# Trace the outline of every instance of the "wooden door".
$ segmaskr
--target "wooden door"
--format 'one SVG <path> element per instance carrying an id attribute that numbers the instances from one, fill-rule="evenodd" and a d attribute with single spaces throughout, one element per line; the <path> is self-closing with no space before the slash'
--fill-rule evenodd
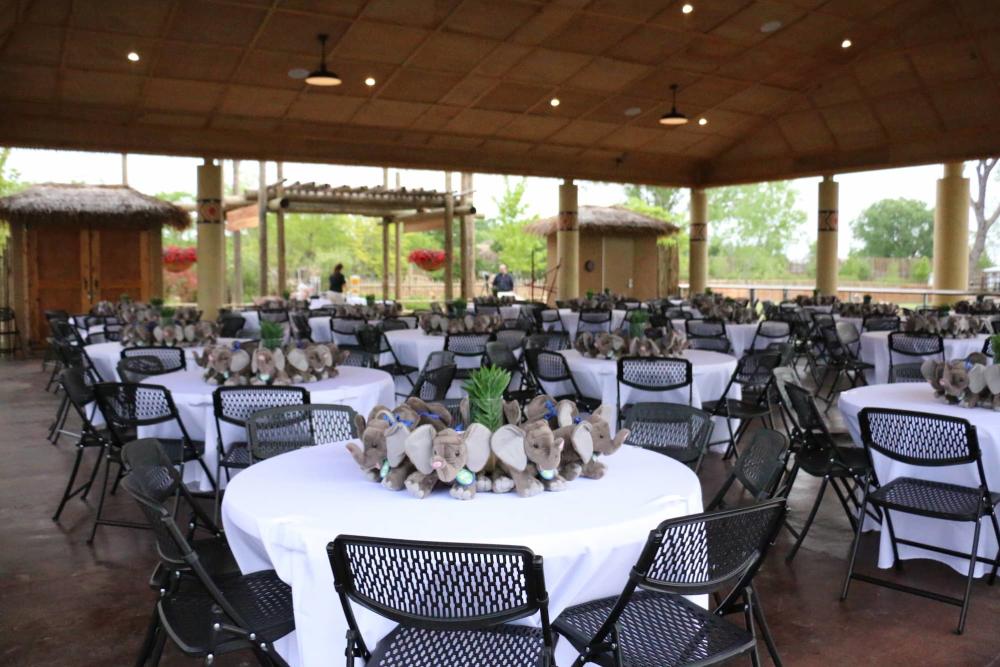
<path id="1" fill-rule="evenodd" d="M 123 294 L 127 294 L 135 301 L 146 301 L 149 297 L 149 283 L 148 232 L 130 229 L 103 229 L 91 231 L 91 274 L 94 286 L 94 303 L 102 300 L 118 302 Z"/>
<path id="2" fill-rule="evenodd" d="M 33 342 L 42 343 L 49 331 L 43 311 L 61 309 L 73 314 L 85 312 L 90 306 L 90 238 L 88 230 L 73 226 L 46 225 L 29 229 L 27 237 L 28 246 L 29 298 L 32 308 Z"/>
<path id="3" fill-rule="evenodd" d="M 604 250 L 602 263 L 604 278 L 604 289 L 610 289 L 612 293 L 627 296 L 632 296 L 632 288 L 630 284 L 633 278 L 634 266 L 633 239 L 629 237 L 619 238 L 605 236 L 604 241 Z"/>

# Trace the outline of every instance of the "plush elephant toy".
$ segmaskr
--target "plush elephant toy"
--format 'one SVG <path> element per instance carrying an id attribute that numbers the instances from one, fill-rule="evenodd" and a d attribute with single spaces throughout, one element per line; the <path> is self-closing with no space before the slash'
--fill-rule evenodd
<path id="1" fill-rule="evenodd" d="M 423 498 L 430 494 L 437 482 L 451 484 L 450 495 L 455 498 L 465 500 L 475 498 L 478 486 L 478 473 L 485 468 L 490 458 L 490 431 L 484 426 L 475 422 L 460 432 L 450 428 L 438 431 L 430 424 L 423 425 L 414 430 L 405 441 L 405 453 L 416 470 L 406 478 L 405 486 L 416 497 Z"/>
<path id="2" fill-rule="evenodd" d="M 558 470 L 564 443 L 563 438 L 556 438 L 546 421 L 540 420 L 525 424 L 523 428 L 509 424 L 502 427 L 494 433 L 491 439 L 491 448 L 498 461 L 498 468 L 509 476 L 513 480 L 516 493 L 522 497 L 534 496 L 544 490 L 559 491 L 566 489 L 566 480 L 560 476 Z"/>
<path id="3" fill-rule="evenodd" d="M 935 398 L 943 398 L 945 391 L 941 383 L 944 367 L 944 363 L 931 359 L 926 359 L 921 366 L 921 373 L 925 380 L 929 382 L 935 393 Z"/>
<path id="4" fill-rule="evenodd" d="M 252 355 L 251 360 L 252 377 L 250 381 L 250 385 L 265 385 L 282 383 L 289 384 L 287 376 L 284 371 L 285 365 L 285 359 L 283 351 L 279 348 L 272 350 L 262 346 L 256 349 Z"/>
<path id="5" fill-rule="evenodd" d="M 379 482 L 390 490 L 397 491 L 402 489 L 408 476 L 414 471 L 414 467 L 406 458 L 405 443 L 410 434 L 409 429 L 406 424 L 387 409 L 377 405 L 370 414 L 367 423 L 361 415 L 355 415 L 355 424 L 361 436 L 361 448 L 354 442 L 347 443 L 346 448 L 369 480 Z"/>
<path id="6" fill-rule="evenodd" d="M 992 397 L 988 392 L 986 372 L 986 365 L 976 364 L 971 367 L 968 371 L 968 389 L 962 401 L 963 406 L 971 408 L 975 408 L 980 406 L 987 407 L 992 407 Z"/>
<path id="7" fill-rule="evenodd" d="M 244 349 L 238 349 L 231 352 L 228 375 L 224 383 L 227 386 L 241 386 L 247 384 L 252 362 L 251 357 L 251 351 Z"/>
<path id="8" fill-rule="evenodd" d="M 563 465 L 560 469 L 562 475 L 569 482 L 579 476 L 594 479 L 601 479 L 607 471 L 607 465 L 597 459 L 602 456 L 610 456 L 618 451 L 630 434 L 629 429 L 619 429 L 612 438 L 610 421 L 607 419 L 612 409 L 605 405 L 599 406 L 589 417 L 581 418 L 577 413 L 575 404 L 569 401 L 561 401 L 557 406 L 557 419 L 560 427 L 554 432 L 557 437 L 566 437 L 567 430 L 582 424 L 588 424 L 592 451 L 590 456 L 583 456 L 579 447 L 575 446 L 563 449 Z"/>
<path id="9" fill-rule="evenodd" d="M 991 407 L 995 410 L 1000 410 L 1000 365 L 995 365 L 986 366 L 985 373 L 988 391 L 991 396 L 991 400 L 988 404 L 984 404 L 983 407 Z"/>
<path id="10" fill-rule="evenodd" d="M 949 403 L 959 403 L 965 395 L 969 385 L 969 375 L 964 362 L 947 362 L 942 372 L 940 383 L 944 391 L 944 398 Z"/>
<path id="11" fill-rule="evenodd" d="M 292 348 L 286 356 L 286 369 L 292 382 L 297 384 L 310 382 L 314 380 L 314 376 L 309 361 L 303 349 L 299 348 Z"/>
<path id="12" fill-rule="evenodd" d="M 305 350 L 305 354 L 308 360 L 312 374 L 317 381 L 326 379 L 330 377 L 330 368 L 333 364 L 332 354 L 329 348 L 325 345 L 310 345 Z"/>
<path id="13" fill-rule="evenodd" d="M 558 422 L 557 401 L 550 395 L 544 393 L 533 398 L 524 408 L 522 418 L 524 422 L 534 422 L 540 420 L 544 420 L 551 427 L 558 427 Z M 509 422 L 516 425 L 519 422 L 513 422 L 508 419 Z"/>
<path id="14" fill-rule="evenodd" d="M 436 431 L 440 431 L 453 426 L 451 412 L 443 405 L 436 403 L 428 403 L 416 397 L 408 397 L 403 405 L 408 406 L 414 413 L 417 419 L 416 426 L 429 425 L 433 426 Z"/>

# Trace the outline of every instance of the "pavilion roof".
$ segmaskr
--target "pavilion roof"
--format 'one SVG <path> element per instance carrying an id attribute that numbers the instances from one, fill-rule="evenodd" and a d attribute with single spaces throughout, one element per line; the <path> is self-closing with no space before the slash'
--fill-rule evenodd
<path id="1" fill-rule="evenodd" d="M 93 222 L 134 227 L 165 225 L 183 229 L 190 225 L 190 216 L 180 208 L 171 203 L 142 193 L 124 185 L 99 185 L 46 183 L 31 186 L 15 194 L 0 198 L 0 218 L 15 223 L 48 224 L 73 224 L 82 225 Z"/>
<path id="2" fill-rule="evenodd" d="M 628 235 L 653 234 L 660 236 L 672 235 L 678 232 L 679 228 L 668 222 L 619 206 L 606 207 L 585 205 L 578 208 L 578 226 L 581 233 L 594 232 Z M 547 236 L 557 231 L 559 216 L 552 216 L 529 224 L 524 228 L 526 232 L 543 236 Z"/>
<path id="3" fill-rule="evenodd" d="M 705 186 L 977 158 L 1000 153 L 995 111 L 1000 105 L 1000 2 L 981 0 L 693 0 L 693 12 L 681 13 L 682 0 L 550 2 L 546 0 L 439 0 L 262 3 L 258 0 L 204 0 L 182 3 L 105 0 L 99 3 L 19 2 L 0 32 L 0 145 L 476 171 L 685 186 Z M 316 33 L 329 33 L 327 60 L 344 84 L 321 90 L 296 77 L 318 66 Z M 693 121 L 670 129 L 657 122 L 670 107 L 670 84 L 679 84 L 677 107 Z M 131 49 L 140 54 L 137 63 L 125 59 Z"/>

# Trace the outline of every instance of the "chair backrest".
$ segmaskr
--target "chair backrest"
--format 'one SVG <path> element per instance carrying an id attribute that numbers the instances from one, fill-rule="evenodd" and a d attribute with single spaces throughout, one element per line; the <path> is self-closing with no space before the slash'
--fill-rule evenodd
<path id="1" fill-rule="evenodd" d="M 279 307 L 275 307 L 273 308 L 258 308 L 259 318 L 262 321 L 269 321 L 279 323 L 284 323 L 289 321 L 289 312 L 287 308 Z"/>
<path id="2" fill-rule="evenodd" d="M 393 540 L 356 536 L 340 535 L 328 547 L 335 584 L 349 622 L 354 626 L 354 618 L 349 607 L 349 601 L 360 605 L 379 615 L 406 626 L 423 628 L 459 630 L 486 627 L 542 613 L 543 628 L 548 635 L 547 600 L 541 559 L 525 547 Z"/>
<path id="3" fill-rule="evenodd" d="M 511 371 L 515 371 L 519 369 L 519 363 L 516 357 L 508 346 L 502 341 L 492 341 L 486 344 L 486 354 L 488 362 L 492 366 L 502 368 Z"/>
<path id="4" fill-rule="evenodd" d="M 220 316 L 220 329 L 219 336 L 226 338 L 234 338 L 238 336 L 240 332 L 244 327 L 246 319 L 241 315 L 232 313 Z"/>
<path id="5" fill-rule="evenodd" d="M 771 381 L 774 368 L 780 365 L 782 356 L 780 352 L 772 350 L 767 350 L 747 353 L 739 360 L 732 379 L 734 383 L 739 384 L 745 388 L 763 388 Z"/>
<path id="6" fill-rule="evenodd" d="M 338 405 L 309 404 L 277 407 L 255 412 L 247 419 L 247 429 L 250 448 L 251 462 L 267 459 L 287 452 L 310 446 L 343 442 L 359 437 L 355 422 L 356 413 L 350 406 Z"/>
<path id="7" fill-rule="evenodd" d="M 186 369 L 186 354 L 183 348 L 176 347 L 154 346 L 139 346 L 123 348 L 120 355 L 122 359 L 126 359 L 139 356 L 154 356 L 158 358 L 162 365 L 164 373 Z"/>
<path id="8" fill-rule="evenodd" d="M 433 368 L 425 368 L 418 377 L 409 395 L 427 401 L 439 402 L 445 399 L 457 372 L 457 366 L 453 363 L 443 364 Z"/>
<path id="9" fill-rule="evenodd" d="M 572 375 L 564 357 L 560 353 L 542 349 L 530 349 L 525 352 L 531 370 L 537 379 L 554 382 L 572 380 Z"/>
<path id="10" fill-rule="evenodd" d="M 527 335 L 527 331 L 519 328 L 511 328 L 509 329 L 502 329 L 496 332 L 496 341 L 504 343 L 512 352 L 522 348 L 525 342 Z"/>
<path id="11" fill-rule="evenodd" d="M 445 341 L 445 349 L 457 356 L 466 357 L 481 357 L 485 354 L 487 342 L 491 339 L 492 334 L 463 333 L 461 334 L 447 334 Z"/>
<path id="12" fill-rule="evenodd" d="M 129 383 L 141 383 L 148 377 L 166 373 L 159 356 L 136 356 L 120 359 L 116 367 L 118 374 L 122 381 Z"/>
<path id="13" fill-rule="evenodd" d="M 920 357 L 939 354 L 943 355 L 944 349 L 943 340 L 941 336 L 935 334 L 908 332 L 891 332 L 888 337 L 888 342 L 890 353 L 903 354 L 901 355 Z"/>
<path id="14" fill-rule="evenodd" d="M 577 332 L 610 332 L 612 320 L 612 312 L 607 310 L 580 310 L 577 328 Z"/>
<path id="15" fill-rule="evenodd" d="M 500 309 L 497 305 L 477 304 L 475 308 L 475 314 L 480 315 L 487 315 L 491 316 L 500 314 Z"/>
<path id="16" fill-rule="evenodd" d="M 455 357 L 452 352 L 445 350 L 438 350 L 430 352 L 425 362 L 423 369 L 424 371 L 431 370 L 447 365 L 455 365 Z"/>
<path id="17" fill-rule="evenodd" d="M 836 320 L 832 314 L 824 313 L 812 313 L 812 320 L 814 328 L 818 331 L 822 329 L 822 328 L 835 326 Z"/>
<path id="18" fill-rule="evenodd" d="M 692 365 L 687 359 L 677 358 L 636 357 L 621 357 L 617 364 L 617 379 L 619 383 L 636 389 L 648 391 L 667 391 L 678 388 L 691 386 L 693 377 Z"/>
<path id="19" fill-rule="evenodd" d="M 409 324 L 404 320 L 397 317 L 389 317 L 382 320 L 381 327 L 384 332 L 400 330 L 406 330 L 410 328 Z"/>
<path id="20" fill-rule="evenodd" d="M 859 415 L 862 443 L 868 448 L 898 462 L 919 466 L 945 466 L 977 463 L 984 483 L 977 432 L 975 427 L 968 421 L 958 417 L 885 408 L 869 408 L 862 409 Z"/>
<path id="21" fill-rule="evenodd" d="M 685 324 L 686 334 L 689 340 L 695 338 L 726 338 L 727 334 L 724 322 L 720 320 L 706 319 L 686 319 Z"/>
<path id="22" fill-rule="evenodd" d="M 291 315 L 291 318 L 296 338 L 303 340 L 311 340 L 312 334 L 312 330 L 309 321 L 309 314 L 304 312 L 296 312 Z"/>
<path id="23" fill-rule="evenodd" d="M 777 340 L 787 339 L 791 334 L 791 325 L 786 319 L 771 319 L 764 320 L 759 323 L 750 347 L 751 351 L 757 349 L 761 346 L 766 346 Z"/>
<path id="24" fill-rule="evenodd" d="M 754 432 L 749 443 L 741 453 L 734 467 L 733 475 L 737 479 L 756 501 L 768 499 L 774 494 L 781 477 L 785 470 L 788 441 L 782 433 L 771 429 L 762 428 Z"/>
<path id="25" fill-rule="evenodd" d="M 734 509 L 688 516 L 664 521 L 651 534 L 635 568 L 640 588 L 687 595 L 710 593 L 726 585 L 743 581 L 756 570 L 782 523 L 785 511 L 785 499 L 778 499 Z"/>
<path id="26" fill-rule="evenodd" d="M 898 331 L 900 327 L 900 318 L 896 316 L 871 315 L 864 318 L 862 322 L 862 331 Z"/>
<path id="27" fill-rule="evenodd" d="M 827 428 L 821 413 L 816 405 L 814 397 L 810 391 L 798 384 L 793 384 L 786 382 L 783 385 L 783 396 L 787 398 L 789 409 L 796 424 L 802 431 L 817 434 L 827 434 Z"/>
<path id="28" fill-rule="evenodd" d="M 293 405 L 305 405 L 309 403 L 309 393 L 305 388 L 292 386 L 262 386 L 219 386 L 213 393 L 214 414 L 217 422 L 224 422 L 243 427 L 251 415 L 259 411 L 274 407 Z"/>
<path id="29" fill-rule="evenodd" d="M 150 384 L 116 383 L 107 382 L 94 385 L 93 389 L 101 412 L 109 428 L 119 445 L 124 445 L 130 438 L 132 430 L 142 426 L 147 426 L 171 422 L 176 422 L 184 440 L 189 441 L 189 436 L 176 408 L 169 390 L 162 386 Z"/>
<path id="30" fill-rule="evenodd" d="M 687 405 L 655 402 L 640 402 L 634 404 L 628 412 L 624 426 L 630 433 L 623 443 L 675 456 L 680 452 L 690 452 L 691 456 L 686 458 L 695 458 L 703 453 L 709 442 L 714 426 L 711 415 L 707 412 Z"/>
<path id="31" fill-rule="evenodd" d="M 66 367 L 60 372 L 59 380 L 70 403 L 74 408 L 81 420 L 84 430 L 92 432 L 94 431 L 91 421 L 92 410 L 88 411 L 87 407 L 96 401 L 92 385 L 89 381 L 83 369 L 78 367 Z"/>
<path id="32" fill-rule="evenodd" d="M 835 323 L 835 331 L 840 343 L 846 346 L 852 346 L 860 340 L 860 333 L 853 323 L 845 321 L 839 321 Z"/>
<path id="33" fill-rule="evenodd" d="M 787 385 L 791 385 L 799 387 L 802 386 L 795 369 L 789 366 L 777 366 L 772 372 L 774 383 L 777 389 L 783 405 L 790 411 L 792 410 L 790 399 L 788 395 Z"/>
<path id="34" fill-rule="evenodd" d="M 355 335 L 359 346 L 365 351 L 372 355 L 381 355 L 382 353 L 391 352 L 391 347 L 386 339 L 382 330 L 378 327 L 365 324 L 355 329 Z"/>
<path id="35" fill-rule="evenodd" d="M 569 349 L 569 338 L 567 333 L 562 331 L 551 331 L 549 332 L 539 333 L 533 334 L 526 339 L 524 345 L 525 349 L 543 349 L 551 351 L 556 351 Z"/>

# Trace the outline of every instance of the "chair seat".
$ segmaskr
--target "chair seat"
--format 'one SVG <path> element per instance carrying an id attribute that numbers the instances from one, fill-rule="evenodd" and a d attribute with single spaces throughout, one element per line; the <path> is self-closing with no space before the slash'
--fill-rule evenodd
<path id="1" fill-rule="evenodd" d="M 975 521 L 988 512 L 984 509 L 981 513 L 979 509 L 980 490 L 977 488 L 905 477 L 900 477 L 873 491 L 869 497 L 874 504 L 894 510 L 942 519 Z M 993 504 L 1000 504 L 1000 493 L 990 493 Z"/>
<path id="2" fill-rule="evenodd" d="M 161 444 L 171 461 L 176 464 L 196 459 L 204 454 L 205 446 L 204 441 L 197 441 L 193 440 L 189 441 L 189 446 L 185 446 L 185 441 L 181 439 L 158 438 Z"/>
<path id="3" fill-rule="evenodd" d="M 630 599 L 618 623 L 623 667 L 655 665 L 659 667 L 714 664 L 749 651 L 755 644 L 755 638 L 744 629 L 723 619 L 680 596 L 648 591 L 637 591 Z M 577 650 L 582 650 L 607 617 L 618 598 L 610 597 L 572 607 L 559 616 L 552 625 L 556 631 L 568 638 Z M 614 662 L 609 659 L 597 663 L 610 665 Z"/>
<path id="4" fill-rule="evenodd" d="M 518 625 L 500 625 L 485 630 L 443 631 L 399 626 L 378 643 L 372 655 L 372 659 L 366 663 L 367 667 L 429 667 L 494 665 L 506 667 L 536 667 L 541 664 L 544 645 L 543 635 L 540 628 Z"/>
<path id="5" fill-rule="evenodd" d="M 230 468 L 248 468 L 251 464 L 251 460 L 249 448 L 247 442 L 237 442 L 229 444 L 229 447 L 221 461 L 220 466 Z"/>
<path id="6" fill-rule="evenodd" d="M 404 375 L 408 376 L 419 372 L 418 367 L 406 365 L 399 363 L 392 363 L 390 364 L 378 366 L 378 370 L 381 370 L 395 376 L 398 375 Z"/>
<path id="7" fill-rule="evenodd" d="M 832 462 L 829 452 L 823 448 L 804 448 L 796 453 L 796 462 L 802 470 L 813 476 L 821 477 L 830 474 L 837 477 L 863 475 L 869 468 L 869 462 L 864 449 L 860 447 L 848 446 L 836 446 L 840 461 L 836 463 Z"/>
<path id="8" fill-rule="evenodd" d="M 219 578 L 216 581 L 223 595 L 260 639 L 273 642 L 294 630 L 294 621 L 291 588 L 279 579 L 272 569 L 251 574 Z M 181 650 L 189 656 L 203 656 L 210 651 L 214 601 L 199 582 L 183 580 L 177 590 L 163 598 L 158 604 L 158 613 L 161 621 Z M 221 643 L 213 649 L 215 653 L 222 653 L 247 647 L 247 641 L 221 633 Z"/>
<path id="9" fill-rule="evenodd" d="M 744 420 L 755 418 L 763 417 L 769 414 L 770 410 L 769 406 L 746 401 L 726 398 L 716 401 L 711 401 L 703 402 L 702 408 L 716 416 L 722 416 Z"/>

